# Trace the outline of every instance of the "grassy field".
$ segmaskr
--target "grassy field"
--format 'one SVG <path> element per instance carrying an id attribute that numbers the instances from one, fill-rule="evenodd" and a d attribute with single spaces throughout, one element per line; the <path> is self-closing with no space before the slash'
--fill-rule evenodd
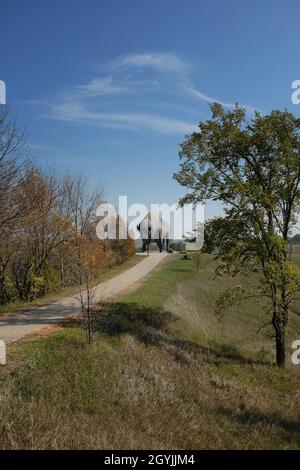
<path id="1" fill-rule="evenodd" d="M 8 365 L 0 369 L 0 448 L 85 449 L 291 449 L 300 448 L 300 367 L 289 365 L 286 370 L 278 370 L 274 364 L 274 343 L 270 327 L 257 331 L 266 321 L 261 305 L 253 302 L 244 303 L 226 314 L 221 323 L 214 315 L 215 298 L 223 288 L 232 284 L 232 280 L 214 280 L 214 263 L 208 256 L 203 261 L 200 271 L 196 274 L 194 262 L 171 256 L 161 269 L 152 273 L 138 289 L 120 297 L 112 304 L 100 306 L 95 314 L 95 336 L 90 348 L 85 344 L 83 332 L 79 324 L 70 323 L 47 337 L 35 337 L 10 346 Z M 289 357 L 291 340 L 300 338 L 300 316 L 291 313 L 287 344 L 287 352 Z"/>

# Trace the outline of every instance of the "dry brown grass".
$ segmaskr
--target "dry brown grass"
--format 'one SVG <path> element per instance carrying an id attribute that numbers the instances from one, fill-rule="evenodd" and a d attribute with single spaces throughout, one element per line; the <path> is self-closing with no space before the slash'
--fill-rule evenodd
<path id="1" fill-rule="evenodd" d="M 47 337 L 28 343 L 15 344 L 10 353 L 10 364 L 0 372 L 0 448 L 51 449 L 248 449 L 294 449 L 300 447 L 300 379 L 300 366 L 290 366 L 282 372 L 273 365 L 273 343 L 264 330 L 258 336 L 257 328 L 264 320 L 257 306 L 251 303 L 238 307 L 219 323 L 213 314 L 216 291 L 221 290 L 228 281 L 213 281 L 213 266 L 210 261 L 198 274 L 191 271 L 191 261 L 176 260 L 151 276 L 137 291 L 128 294 L 113 305 L 99 307 L 95 326 L 97 331 L 91 348 L 85 345 L 80 327 L 75 322 Z M 290 337 L 300 334 L 300 319 L 295 316 L 291 322 Z"/>

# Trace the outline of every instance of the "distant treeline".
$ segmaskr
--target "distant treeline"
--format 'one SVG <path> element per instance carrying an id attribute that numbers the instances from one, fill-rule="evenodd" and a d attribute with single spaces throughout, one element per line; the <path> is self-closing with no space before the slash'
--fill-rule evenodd
<path id="1" fill-rule="evenodd" d="M 104 192 L 102 188 L 92 189 L 84 176 L 62 175 L 55 171 L 44 171 L 37 167 L 30 158 L 30 153 L 23 134 L 18 131 L 15 123 L 11 118 L 9 110 L 5 107 L 5 111 L 0 113 L 0 304 L 18 300 L 27 301 L 41 296 L 54 289 L 65 286 L 79 285 L 84 283 L 87 271 L 94 277 L 98 277 L 105 268 L 124 261 L 134 253 L 135 248 L 133 240 L 100 241 L 96 236 L 96 225 L 95 210 L 104 199 Z"/>
<path id="2" fill-rule="evenodd" d="M 297 245 L 295 244 L 300 244 L 300 234 L 298 234 L 294 235 L 295 236 L 289 238 L 289 240 L 288 240 L 290 244 Z"/>

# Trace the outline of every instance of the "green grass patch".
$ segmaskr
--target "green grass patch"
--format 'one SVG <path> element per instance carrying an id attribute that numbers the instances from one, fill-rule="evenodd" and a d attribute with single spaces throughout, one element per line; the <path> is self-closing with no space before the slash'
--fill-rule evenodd
<path id="1" fill-rule="evenodd" d="M 86 345 L 81 325 L 74 323 L 47 337 L 29 342 L 24 340 L 10 347 L 8 366 L 0 368 L 0 448 L 29 449 L 295 449 L 300 447 L 299 368 L 291 365 L 283 372 L 274 366 L 273 339 L 269 337 L 268 329 L 257 332 L 258 328 L 265 320 L 259 305 L 249 302 L 236 307 L 220 322 L 214 315 L 215 300 L 219 292 L 233 283 L 231 279 L 214 280 L 215 263 L 209 256 L 202 260 L 201 269 L 196 273 L 194 259 L 186 260 L 173 256 L 162 267 L 149 275 L 136 291 L 120 296 L 115 302 L 100 306 L 95 313 L 95 330 L 92 346 Z M 300 324 L 298 315 L 291 315 L 288 341 L 300 334 Z M 240 277 L 239 282 L 248 281 Z"/>

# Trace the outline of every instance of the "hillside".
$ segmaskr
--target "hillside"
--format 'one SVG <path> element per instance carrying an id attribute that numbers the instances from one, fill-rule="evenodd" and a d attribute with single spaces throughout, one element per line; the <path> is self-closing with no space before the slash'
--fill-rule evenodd
<path id="1" fill-rule="evenodd" d="M 194 261 L 184 260 L 173 255 L 136 290 L 119 297 L 114 303 L 98 307 L 96 314 L 96 331 L 91 348 L 85 344 L 83 331 L 75 321 L 58 328 L 49 335 L 43 334 L 10 346 L 8 367 L 0 370 L 0 448 L 37 448 L 176 449 L 288 449 L 298 448 L 300 443 L 299 406 L 300 367 L 289 365 L 286 370 L 279 370 L 274 365 L 274 347 L 270 329 L 257 330 L 266 320 L 260 306 L 252 301 L 236 307 L 219 322 L 213 313 L 216 296 L 231 280 L 214 281 L 214 262 L 207 256 L 203 261 L 200 271 L 196 274 Z M 287 345 L 300 335 L 300 316 L 291 314 Z"/>

